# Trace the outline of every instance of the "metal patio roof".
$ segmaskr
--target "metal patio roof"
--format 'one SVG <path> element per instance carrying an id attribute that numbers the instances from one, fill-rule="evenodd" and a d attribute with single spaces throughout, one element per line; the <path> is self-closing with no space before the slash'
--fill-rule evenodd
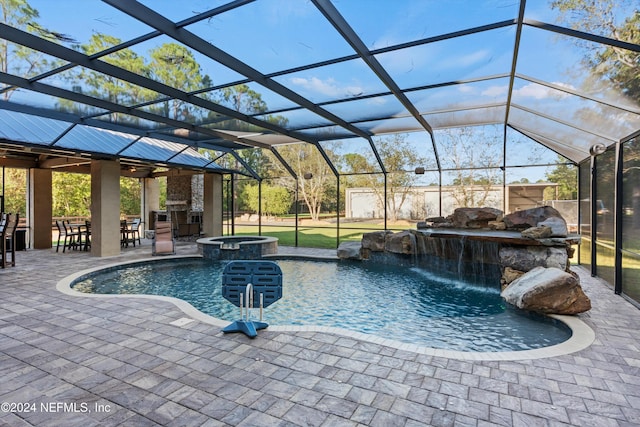
<path id="1" fill-rule="evenodd" d="M 509 133 L 530 139 L 574 163 L 586 159 L 593 144 L 610 145 L 640 129 L 640 102 L 605 79 L 594 80 L 592 70 L 583 66 L 580 51 L 611 48 L 639 61 L 639 42 L 559 25 L 558 13 L 545 1 L 521 1 L 311 0 L 162 1 L 105 0 L 33 0 L 28 2 L 41 13 L 36 21 L 0 23 L 0 37 L 13 60 L 0 73 L 0 154 L 20 156 L 30 152 L 75 158 L 119 158 L 126 162 L 204 170 L 224 171 L 205 148 L 221 155 L 249 147 L 271 148 L 298 142 L 313 144 L 322 151 L 324 142 L 341 140 L 345 145 L 367 146 L 379 160 L 374 138 L 396 132 L 419 133 L 426 155 L 441 172 L 444 155 L 438 141 L 438 130 L 468 126 L 497 125 L 502 129 L 506 146 Z M 627 2 L 627 12 L 638 14 L 638 2 Z"/>

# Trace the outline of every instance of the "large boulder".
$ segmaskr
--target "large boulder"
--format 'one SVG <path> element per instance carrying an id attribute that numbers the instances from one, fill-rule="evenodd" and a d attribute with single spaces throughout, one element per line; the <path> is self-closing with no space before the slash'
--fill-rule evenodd
<path id="1" fill-rule="evenodd" d="M 446 219 L 455 228 L 469 228 L 474 229 L 485 228 L 489 228 L 489 222 L 493 222 L 502 217 L 503 212 L 498 209 L 486 207 L 480 208 L 458 208 Z"/>
<path id="2" fill-rule="evenodd" d="M 548 206 L 539 207 L 518 211 L 504 216 L 503 221 L 505 223 L 507 230 L 523 230 L 532 227 L 536 227 L 545 225 L 551 228 L 553 237 L 566 237 L 568 234 L 566 222 L 559 212 L 552 207 Z"/>
<path id="3" fill-rule="evenodd" d="M 501 266 L 505 267 L 509 267 L 515 270 L 526 272 L 540 266 L 549 268 L 552 267 L 564 270 L 568 269 L 568 255 L 565 248 L 541 246 L 529 246 L 523 247 L 505 246 L 499 249 L 499 261 Z"/>
<path id="4" fill-rule="evenodd" d="M 415 247 L 416 237 L 408 231 L 402 231 L 400 232 L 387 234 L 385 237 L 385 243 L 384 250 L 387 252 L 399 254 L 411 254 L 415 253 Z"/>
<path id="5" fill-rule="evenodd" d="M 590 300 L 583 291 L 576 276 L 556 268 L 537 267 L 519 277 L 503 290 L 501 294 L 505 301 L 521 309 L 546 314 L 558 314 L 571 315 L 581 313 L 592 309 Z"/>
<path id="6" fill-rule="evenodd" d="M 547 238 L 552 236 L 552 228 L 545 225 L 535 227 L 531 227 L 526 229 L 521 232 L 522 237 L 533 239 L 542 239 Z"/>
<path id="7" fill-rule="evenodd" d="M 502 220 L 498 220 L 494 221 L 490 221 L 488 222 L 488 226 L 490 230 L 495 230 L 499 231 L 506 230 L 506 226 Z"/>
<path id="8" fill-rule="evenodd" d="M 538 227 L 547 227 L 551 228 L 551 237 L 564 237 L 568 236 L 568 230 L 566 222 L 562 217 L 552 217 L 538 223 Z"/>
<path id="9" fill-rule="evenodd" d="M 515 280 L 520 277 L 524 274 L 524 272 L 517 270 L 514 269 L 510 267 L 504 267 L 503 272 L 502 270 L 501 283 L 502 289 L 503 289 Z"/>
<path id="10" fill-rule="evenodd" d="M 353 259 L 358 260 L 362 259 L 361 252 L 362 245 L 361 242 L 342 242 L 339 246 L 337 250 L 337 254 L 338 258 L 343 259 Z"/>
<path id="11" fill-rule="evenodd" d="M 380 252 L 384 251 L 385 247 L 385 238 L 387 234 L 392 233 L 389 231 L 377 231 L 363 234 L 361 241 L 362 248 L 374 252 Z"/>

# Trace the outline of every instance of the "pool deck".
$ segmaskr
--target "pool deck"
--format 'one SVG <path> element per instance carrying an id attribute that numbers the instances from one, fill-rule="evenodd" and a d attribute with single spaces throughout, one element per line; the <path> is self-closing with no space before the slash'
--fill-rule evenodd
<path id="1" fill-rule="evenodd" d="M 53 250 L 26 251 L 17 253 L 17 266 L 0 271 L 0 425 L 15 426 L 332 426 L 640 426 L 640 310 L 614 293 L 608 285 L 576 267 L 594 309 L 578 317 L 595 331 L 594 343 L 574 353 L 518 360 L 465 360 L 428 354 L 397 346 L 357 339 L 355 335 L 321 331 L 262 330 L 254 340 L 240 334 L 223 335 L 217 326 L 195 319 L 167 300 L 131 297 L 76 297 L 56 290 L 59 280 L 83 269 L 150 257 L 151 250 L 148 240 L 140 247 L 123 249 L 120 257 L 96 258 L 85 252 L 57 253 Z M 334 256 L 335 251 L 279 247 L 279 254 Z M 179 243 L 178 255 L 196 254 L 195 243 Z"/>

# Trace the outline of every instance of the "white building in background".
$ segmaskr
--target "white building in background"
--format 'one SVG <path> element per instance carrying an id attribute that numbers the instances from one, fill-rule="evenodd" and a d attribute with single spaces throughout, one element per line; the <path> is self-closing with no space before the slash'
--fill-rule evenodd
<path id="1" fill-rule="evenodd" d="M 440 201 L 439 186 L 418 186 L 410 189 L 406 195 L 401 207 L 399 218 L 410 220 L 423 220 L 428 217 L 443 216 L 449 215 L 460 206 L 455 196 L 460 190 L 460 186 L 442 186 L 442 212 L 439 211 Z M 550 187 L 556 189 L 559 184 L 553 183 L 507 184 L 504 189 L 506 203 L 505 208 L 505 214 L 546 204 L 552 205 L 558 209 L 569 224 L 577 223 L 577 201 L 570 201 L 544 200 L 544 190 Z M 345 193 L 345 219 L 379 219 L 384 217 L 384 208 L 372 188 L 346 188 Z M 503 209 L 503 186 L 495 185 L 488 189 L 488 194 L 482 206 Z M 480 199 L 487 189 L 483 186 L 466 187 L 466 191 L 477 192 L 476 200 Z M 400 204 L 401 196 L 399 193 L 396 197 L 396 203 Z"/>

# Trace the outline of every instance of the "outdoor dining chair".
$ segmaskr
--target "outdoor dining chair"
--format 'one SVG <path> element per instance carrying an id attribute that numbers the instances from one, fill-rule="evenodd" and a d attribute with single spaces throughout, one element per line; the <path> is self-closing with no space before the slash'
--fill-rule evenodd
<path id="1" fill-rule="evenodd" d="M 3 212 L 0 212 L 0 234 L 4 228 L 6 224 L 7 216 L 7 214 Z"/>
<path id="2" fill-rule="evenodd" d="M 81 233 L 79 229 L 74 230 L 69 223 L 63 220 L 56 220 L 56 225 L 58 229 L 59 235 L 56 248 L 57 253 L 61 242 L 63 247 L 63 253 L 66 252 L 66 249 L 72 249 L 76 248 L 81 245 Z"/>
<path id="3" fill-rule="evenodd" d="M 85 225 L 83 230 L 82 230 L 84 234 L 84 250 L 87 251 L 91 246 L 91 221 L 87 220 L 85 220 Z"/>
<path id="4" fill-rule="evenodd" d="M 129 226 L 125 221 L 125 225 L 122 231 L 123 235 L 123 241 L 125 246 L 128 246 L 128 242 L 132 242 L 134 247 L 136 246 L 136 239 L 141 246 L 140 228 L 141 222 L 141 218 L 135 218 Z"/>
<path id="5" fill-rule="evenodd" d="M 7 214 L 3 212 L 0 212 L 0 236 L 2 236 L 6 227 L 7 218 Z M 2 251 L 2 256 L 4 256 L 3 253 Z"/>
<path id="6" fill-rule="evenodd" d="M 63 247 L 63 251 L 64 251 L 66 242 L 66 234 L 65 229 L 63 223 L 63 221 L 59 220 L 55 220 L 56 227 L 58 232 L 58 237 L 56 245 L 56 251 L 57 253 L 62 242 Z"/>
<path id="7" fill-rule="evenodd" d="M 0 233 L 0 267 L 5 269 L 7 265 L 15 266 L 16 244 L 16 232 L 19 220 L 19 214 L 12 214 L 10 213 L 6 215 L 4 224 Z"/>
<path id="8" fill-rule="evenodd" d="M 128 225 L 126 220 L 121 219 L 120 222 L 121 243 L 121 247 L 123 247 L 128 246 L 127 235 Z"/>

